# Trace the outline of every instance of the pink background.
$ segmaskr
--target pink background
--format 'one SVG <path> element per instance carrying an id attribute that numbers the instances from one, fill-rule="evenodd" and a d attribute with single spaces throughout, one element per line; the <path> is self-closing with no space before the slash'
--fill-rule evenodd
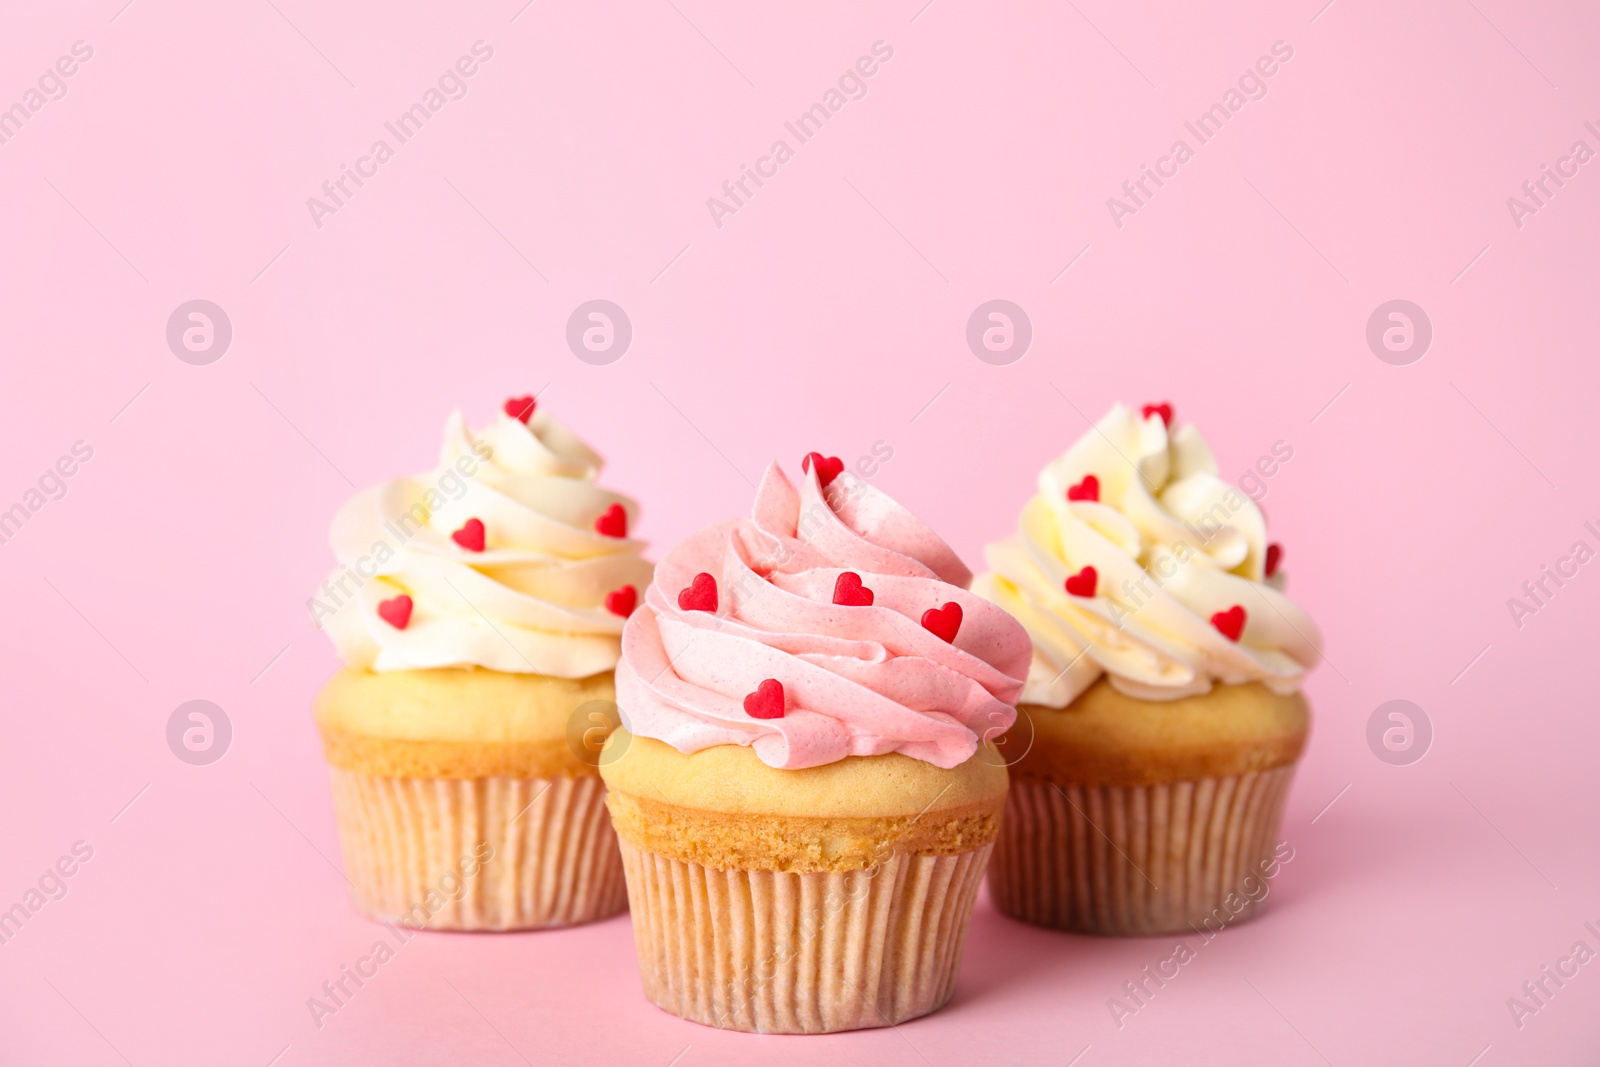
<path id="1" fill-rule="evenodd" d="M 1581 1063 L 1600 1047 L 1600 963 L 1587 967 L 1519 1031 L 1505 1001 L 1600 921 L 1594 697 L 1576 668 L 1593 660 L 1600 568 L 1591 563 L 1519 631 L 1505 602 L 1600 520 L 1592 442 L 1600 163 L 1590 163 L 1519 229 L 1505 202 L 1600 120 L 1599 15 L 1576 0 L 1178 4 L 811 3 L 784 11 L 705 0 L 379 5 L 270 0 L 12 4 L 0 42 L 0 103 L 10 104 L 79 39 L 95 54 L 0 152 L 4 224 L 0 508 L 11 506 L 79 439 L 95 454 L 0 552 L 8 740 L 0 754 L 0 907 L 11 905 L 78 839 L 95 855 L 0 953 L 0 1060 L 9 1063 L 251 1064 L 604 1062 L 702 1064 L 1225 1063 Z M 307 705 L 337 662 L 304 604 L 331 564 L 326 525 L 351 488 L 431 465 L 449 406 L 484 420 L 506 395 L 545 388 L 543 403 L 610 458 L 605 483 L 639 497 L 656 551 L 704 523 L 742 512 L 768 459 L 895 449 L 875 481 L 944 533 L 970 562 L 1012 526 L 1038 469 L 1114 402 L 1169 399 L 1207 434 L 1231 476 L 1282 439 L 1295 449 L 1265 500 L 1295 596 L 1322 624 L 1330 657 L 1309 682 L 1318 722 L 1282 830 L 1296 850 L 1261 921 L 1227 931 L 1119 1031 L 1106 1002 L 1172 942 L 1071 937 L 1012 924 L 980 900 L 957 996 L 946 1011 L 898 1029 L 803 1040 L 720 1033 L 661 1014 L 640 996 L 627 918 L 572 931 L 509 936 L 421 935 L 319 1031 L 304 1002 L 380 932 L 346 905 L 326 779 Z M 319 230 L 304 204 L 480 38 L 495 50 L 467 87 Z M 895 50 L 869 85 L 719 230 L 704 203 L 880 39 Z M 1280 39 L 1295 56 L 1120 230 L 1105 204 Z M 1434 322 L 1432 350 L 1409 367 L 1380 363 L 1363 338 L 1372 309 L 1394 297 L 1416 301 Z M 235 728 L 231 749 L 210 767 L 180 763 L 163 739 L 171 710 L 195 697 L 221 704 Z M 636 336 L 617 364 L 586 366 L 564 344 L 567 315 L 597 296 L 625 307 Z M 971 309 L 998 296 L 1027 309 L 1035 340 L 1012 366 L 982 364 L 963 340 Z M 1367 748 L 1368 715 L 1394 697 L 1423 706 L 1436 734 L 1424 760 L 1390 767 Z M 220 362 L 191 367 L 166 348 L 167 316 L 194 297 L 223 306 L 235 336 Z"/>

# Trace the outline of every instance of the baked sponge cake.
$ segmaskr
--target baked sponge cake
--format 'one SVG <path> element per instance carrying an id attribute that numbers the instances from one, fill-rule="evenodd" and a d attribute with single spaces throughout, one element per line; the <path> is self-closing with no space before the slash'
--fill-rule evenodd
<path id="1" fill-rule="evenodd" d="M 624 622 L 653 572 L 627 531 L 638 514 L 634 502 L 595 485 L 601 458 L 524 396 L 507 402 L 500 417 L 475 434 L 458 412 L 448 419 L 440 465 L 427 474 L 397 479 L 357 495 L 337 514 L 331 539 L 341 564 L 312 602 L 313 615 L 333 641 L 346 666 L 325 685 L 315 702 L 352 898 L 358 909 L 378 919 L 444 929 L 505 930 L 567 925 L 606 918 L 627 906 L 620 857 L 606 812 L 597 754 L 616 718 L 614 676 Z"/>
<path id="2" fill-rule="evenodd" d="M 870 869 L 899 852 L 925 856 L 954 856 L 974 851 L 994 840 L 1007 787 L 1007 770 L 992 745 L 950 770 L 897 753 L 846 758 L 826 765 L 789 770 L 777 777 L 747 745 L 721 745 L 686 754 L 660 741 L 619 732 L 613 751 L 629 758 L 612 761 L 606 771 L 613 822 L 626 839 L 651 852 L 713 869 L 797 872 L 846 872 Z"/>
<path id="3" fill-rule="evenodd" d="M 1284 801 L 1309 731 L 1309 710 L 1299 686 L 1320 655 L 1321 637 L 1313 621 L 1283 594 L 1282 548 L 1267 539 L 1264 516 L 1249 495 L 1221 478 L 1210 448 L 1191 425 L 1174 426 L 1171 406 L 1160 403 L 1137 412 L 1119 405 L 1039 476 L 1039 492 L 1024 506 L 1017 533 L 986 550 L 990 569 L 972 587 L 1020 619 L 1033 640 L 1033 655 L 1015 725 L 1001 741 L 1013 783 L 988 879 L 998 909 L 1038 925 L 1091 933 L 1150 934 L 1232 924 L 1256 914 L 1266 899 Z"/>
<path id="4" fill-rule="evenodd" d="M 1008 780 L 1005 764 L 988 739 L 1010 728 L 1030 653 L 1026 633 L 1008 614 L 964 589 L 972 575 L 945 543 L 880 491 L 842 472 L 839 460 L 811 454 L 798 487 L 773 464 L 764 475 L 750 518 L 713 525 L 667 552 L 641 607 L 627 623 L 617 678 L 623 728 L 610 737 L 600 765 L 621 846 L 644 991 L 660 1008 L 710 1026 L 767 1033 L 818 1033 L 891 1025 L 934 1011 L 951 997 L 974 902 L 999 826 Z"/>

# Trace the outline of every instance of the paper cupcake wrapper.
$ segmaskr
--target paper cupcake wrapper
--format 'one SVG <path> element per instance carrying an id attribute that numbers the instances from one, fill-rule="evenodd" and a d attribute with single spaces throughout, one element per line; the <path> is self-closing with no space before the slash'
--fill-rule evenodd
<path id="1" fill-rule="evenodd" d="M 1266 898 L 1263 864 L 1273 856 L 1282 811 L 1294 771 L 1293 764 L 1258 773 L 1147 786 L 1081 787 L 1012 779 L 989 874 L 990 894 L 998 910 L 1035 925 L 1087 933 L 1135 935 L 1213 930 L 1245 920 L 1260 912 Z"/>
<path id="2" fill-rule="evenodd" d="M 604 801 L 605 787 L 599 777 L 435 779 L 385 777 L 331 767 L 332 789 L 345 864 L 355 907 L 376 919 L 435 929 L 506 930 L 572 925 L 606 918 L 626 908 L 626 890 L 619 852 Z"/>
<path id="3" fill-rule="evenodd" d="M 937 1010 L 951 998 L 976 895 L 993 845 L 953 856 L 916 856 L 900 853 L 876 867 L 856 871 L 808 873 L 711 869 L 639 849 L 623 839 L 621 846 L 643 985 L 647 997 L 664 1010 L 693 1021 L 720 1028 L 760 1033 L 821 1033 L 893 1025 Z"/>

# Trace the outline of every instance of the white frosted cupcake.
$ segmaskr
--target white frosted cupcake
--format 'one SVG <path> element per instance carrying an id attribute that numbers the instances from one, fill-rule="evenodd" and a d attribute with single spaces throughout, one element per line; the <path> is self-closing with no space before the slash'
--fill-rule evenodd
<path id="1" fill-rule="evenodd" d="M 1169 404 L 1134 412 L 1119 405 L 1040 475 L 1038 494 L 1023 507 L 1018 533 L 988 547 L 989 571 L 973 587 L 1022 621 L 1033 640 L 1033 659 L 1014 725 L 1001 747 L 1010 763 L 1012 786 L 988 882 L 1000 910 L 1041 925 L 1089 932 L 1139 934 L 1228 925 L 1256 913 L 1267 894 L 1280 815 L 1310 725 L 1300 681 L 1320 656 L 1321 636 L 1312 620 L 1282 593 L 1281 548 L 1268 541 L 1264 516 L 1249 496 L 1220 477 L 1211 450 L 1192 425 L 1173 426 Z"/>
<path id="2" fill-rule="evenodd" d="M 626 907 L 622 870 L 596 766 L 599 746 L 615 721 L 613 677 L 623 625 L 652 576 L 640 543 L 626 536 L 638 513 L 633 501 L 595 485 L 602 459 L 526 397 L 507 401 L 502 415 L 476 435 L 458 412 L 449 416 L 440 464 L 429 474 L 399 478 L 355 496 L 336 516 L 331 539 L 341 565 L 309 605 L 347 665 L 317 696 L 316 715 L 330 769 L 340 835 L 355 905 L 373 917 L 450 929 L 511 929 L 572 924 L 606 917 Z M 462 875 L 462 856 L 478 855 L 471 878 Z"/>

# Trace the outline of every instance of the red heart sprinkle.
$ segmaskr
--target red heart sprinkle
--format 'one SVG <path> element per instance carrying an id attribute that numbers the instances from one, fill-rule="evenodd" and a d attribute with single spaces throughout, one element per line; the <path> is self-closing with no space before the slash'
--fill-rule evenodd
<path id="1" fill-rule="evenodd" d="M 1241 605 L 1234 605 L 1225 611 L 1221 611 L 1213 614 L 1210 619 L 1214 627 L 1231 641 L 1238 642 L 1246 622 L 1246 611 Z"/>
<path id="2" fill-rule="evenodd" d="M 1147 404 L 1142 407 L 1142 416 L 1146 419 L 1155 414 L 1159 414 L 1166 426 L 1170 428 L 1175 413 L 1170 403 L 1164 402 L 1157 404 Z"/>
<path id="3" fill-rule="evenodd" d="M 1094 597 L 1097 585 L 1097 570 L 1092 566 L 1085 566 L 1076 574 L 1067 577 L 1064 584 L 1066 592 L 1071 595 L 1079 597 Z"/>
<path id="4" fill-rule="evenodd" d="M 630 616 L 637 604 L 637 588 L 633 585 L 629 584 L 607 594 L 604 599 L 604 604 L 607 610 L 619 616 L 626 618 Z"/>
<path id="5" fill-rule="evenodd" d="M 1080 501 L 1099 502 L 1100 485 L 1098 479 L 1094 474 L 1087 474 L 1078 484 L 1067 487 L 1066 496 L 1068 501 Z"/>
<path id="6" fill-rule="evenodd" d="M 826 457 L 816 452 L 810 452 L 801 461 L 802 470 L 809 472 L 815 463 L 821 487 L 826 488 L 843 470 L 843 461 L 837 457 Z"/>
<path id="7" fill-rule="evenodd" d="M 485 526 L 479 518 L 469 518 L 462 527 L 452 533 L 451 537 L 460 547 L 473 552 L 483 552 L 485 547 Z"/>
<path id="8" fill-rule="evenodd" d="M 537 400 L 533 395 L 510 398 L 505 401 L 503 407 L 505 414 L 527 424 L 535 410 Z"/>
<path id="9" fill-rule="evenodd" d="M 941 608 L 928 609 L 921 617 L 922 626 L 945 641 L 952 644 L 962 623 L 963 613 L 961 606 L 954 602 L 948 602 Z"/>
<path id="10" fill-rule="evenodd" d="M 614 503 L 594 521 L 594 529 L 601 535 L 618 538 L 625 538 L 627 534 L 627 514 L 620 504 Z"/>
<path id="11" fill-rule="evenodd" d="M 1283 550 L 1281 545 L 1277 543 L 1269 543 L 1266 549 L 1265 558 L 1265 577 L 1270 578 L 1274 577 L 1278 570 L 1283 557 Z"/>
<path id="12" fill-rule="evenodd" d="M 838 574 L 833 593 L 832 602 L 837 605 L 852 606 L 871 606 L 874 601 L 873 591 L 863 585 L 860 577 L 856 572 L 845 571 Z"/>
<path id="13" fill-rule="evenodd" d="M 678 601 L 680 609 L 685 611 L 698 610 L 715 613 L 718 606 L 718 590 L 715 578 L 710 573 L 702 572 L 694 576 L 689 586 L 679 592 Z"/>
<path id="14" fill-rule="evenodd" d="M 759 683 L 756 691 L 745 696 L 743 702 L 744 709 L 750 717 L 758 719 L 775 719 L 785 717 L 785 694 L 782 684 L 776 680 L 768 678 Z"/>
<path id="15" fill-rule="evenodd" d="M 413 611 L 413 601 L 410 596 L 402 594 L 391 599 L 380 601 L 376 612 L 385 621 L 398 630 L 403 630 L 407 628 Z"/>

